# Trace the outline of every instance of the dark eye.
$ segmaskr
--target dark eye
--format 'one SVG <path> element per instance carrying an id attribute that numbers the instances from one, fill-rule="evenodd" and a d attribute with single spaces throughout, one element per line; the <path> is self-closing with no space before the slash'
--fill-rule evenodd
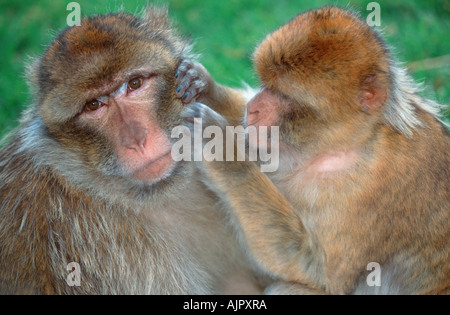
<path id="1" fill-rule="evenodd" d="M 128 83 L 128 89 L 131 90 L 136 90 L 140 88 L 142 84 L 142 79 L 140 78 L 133 78 L 135 79 L 131 79 Z"/>
<path id="2" fill-rule="evenodd" d="M 99 101 L 95 99 L 90 101 L 85 104 L 85 110 L 90 112 L 91 111 L 95 111 L 99 109 L 102 105 L 103 104 Z"/>

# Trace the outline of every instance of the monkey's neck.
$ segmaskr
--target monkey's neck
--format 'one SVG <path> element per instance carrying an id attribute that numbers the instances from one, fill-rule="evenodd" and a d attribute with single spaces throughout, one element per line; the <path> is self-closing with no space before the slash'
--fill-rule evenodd
<path id="1" fill-rule="evenodd" d="M 304 168 L 304 172 L 306 176 L 310 176 L 314 177 L 319 176 L 325 177 L 326 176 L 331 176 L 340 172 L 344 172 L 348 170 L 355 165 L 360 155 L 357 150 L 353 150 L 349 151 L 339 151 L 339 152 L 320 155 L 305 163 Z"/>

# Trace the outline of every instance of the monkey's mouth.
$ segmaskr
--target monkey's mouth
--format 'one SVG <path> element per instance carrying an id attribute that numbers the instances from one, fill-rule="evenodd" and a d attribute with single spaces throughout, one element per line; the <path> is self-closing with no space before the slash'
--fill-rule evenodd
<path id="1" fill-rule="evenodd" d="M 175 163 L 172 158 L 170 149 L 168 152 L 159 157 L 152 160 L 148 162 L 143 166 L 136 170 L 131 174 L 131 177 L 136 180 L 148 182 L 153 182 L 158 181 L 165 177 L 165 176 L 171 172 Z"/>
<path id="2" fill-rule="evenodd" d="M 279 138 L 278 137 L 274 137 L 275 143 L 271 143 L 273 142 L 272 137 L 271 126 L 269 127 L 264 127 L 266 128 L 261 130 L 261 129 L 254 127 L 256 128 L 252 131 L 247 132 L 246 136 L 248 143 L 251 147 L 258 148 L 265 148 L 270 149 L 272 145 L 278 145 Z"/>

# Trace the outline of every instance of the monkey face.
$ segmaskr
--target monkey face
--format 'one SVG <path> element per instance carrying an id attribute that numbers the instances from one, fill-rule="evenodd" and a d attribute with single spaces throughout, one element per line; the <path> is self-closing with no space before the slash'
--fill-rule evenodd
<path id="1" fill-rule="evenodd" d="M 247 104 L 245 122 L 249 126 L 254 126 L 258 131 L 260 127 L 279 127 L 281 147 L 285 144 L 291 147 L 303 147 L 303 139 L 306 139 L 306 132 L 313 121 L 317 121 L 318 117 L 312 107 L 299 104 L 293 99 L 284 95 L 278 91 L 270 88 L 264 88 Z M 258 141 L 258 143 L 250 143 L 253 147 L 262 145 L 261 141 L 266 141 L 263 136 L 255 138 L 249 138 L 249 142 Z M 268 138 L 271 138 L 271 129 L 268 129 Z"/>
<path id="2" fill-rule="evenodd" d="M 182 109 L 182 103 L 175 97 L 174 86 L 175 82 L 174 73 L 185 52 L 186 44 L 173 33 L 168 24 L 166 15 L 151 9 L 144 19 L 121 13 L 115 15 L 99 16 L 83 20 L 81 26 L 70 28 L 60 34 L 32 70 L 32 78 L 37 89 L 38 101 L 37 113 L 43 120 L 48 132 L 59 144 L 82 160 L 87 167 L 106 175 L 115 175 L 146 183 L 158 182 L 169 175 L 175 166 L 171 156 L 170 130 L 181 121 L 179 115 Z"/>
<path id="3" fill-rule="evenodd" d="M 367 133 L 360 132 L 371 128 L 382 121 L 382 108 L 386 100 L 389 87 L 389 55 L 385 44 L 367 24 L 356 16 L 340 9 L 326 7 L 319 10 L 311 11 L 300 15 L 265 38 L 254 53 L 254 63 L 263 87 L 262 91 L 247 106 L 247 124 L 280 125 L 280 140 L 302 151 L 321 150 L 341 150 L 337 146 L 348 147 L 350 142 L 362 142 L 361 137 Z"/>

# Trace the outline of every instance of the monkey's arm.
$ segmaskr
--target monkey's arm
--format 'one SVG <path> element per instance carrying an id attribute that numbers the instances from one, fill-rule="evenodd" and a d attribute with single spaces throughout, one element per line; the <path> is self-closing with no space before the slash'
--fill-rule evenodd
<path id="1" fill-rule="evenodd" d="M 245 106 L 247 101 L 243 96 L 244 90 L 235 89 L 216 83 L 204 66 L 197 62 L 186 59 L 180 63 L 175 75 L 177 87 L 176 92 L 177 97 L 181 98 L 184 103 L 187 104 L 193 101 L 197 101 L 206 104 L 214 110 L 222 115 L 228 120 L 229 124 L 235 126 L 241 124 L 242 117 L 244 116 Z"/>
<path id="2" fill-rule="evenodd" d="M 224 160 L 208 162 L 204 161 L 198 165 L 206 180 L 206 184 L 220 196 L 228 205 L 232 214 L 233 224 L 255 258 L 262 266 L 284 281 L 288 281 L 297 284 L 304 284 L 306 289 L 318 286 L 308 276 L 308 268 L 315 263 L 309 238 L 303 224 L 288 202 L 265 174 L 261 173 L 257 165 L 250 161 L 225 161 L 225 151 Z M 185 116 L 189 125 L 193 117 L 201 117 L 203 122 L 203 128 L 213 125 L 223 127 L 226 122 L 220 115 L 214 112 L 209 107 L 195 102 L 187 108 Z M 236 156 L 238 150 L 234 150 Z"/>
<path id="3" fill-rule="evenodd" d="M 254 162 L 249 161 L 239 162 L 213 161 L 211 162 L 203 162 L 201 168 L 207 179 L 207 182 L 229 206 L 238 229 L 242 235 L 251 252 L 259 263 L 265 268 L 284 280 L 305 284 L 309 282 L 302 267 L 308 264 L 306 252 L 310 251 L 308 241 L 308 237 L 303 224 L 290 205 L 265 174 L 261 173 L 258 167 Z"/>
<path id="4" fill-rule="evenodd" d="M 245 109 L 246 101 L 242 95 L 242 93 L 238 90 L 215 83 L 209 95 L 205 95 L 205 100 L 206 104 L 216 111 L 223 115 L 228 121 L 230 125 L 236 126 L 242 124 L 242 117 L 244 117 L 244 113 Z"/>

